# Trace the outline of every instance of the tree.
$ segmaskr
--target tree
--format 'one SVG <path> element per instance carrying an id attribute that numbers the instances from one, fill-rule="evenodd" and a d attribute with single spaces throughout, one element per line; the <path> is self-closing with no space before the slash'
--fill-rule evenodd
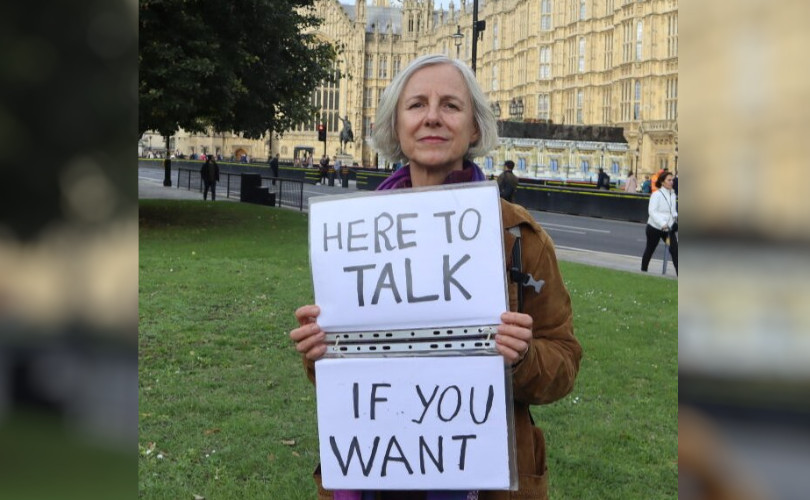
<path id="1" fill-rule="evenodd" d="M 140 0 L 139 59 L 139 134 L 155 129 L 168 140 L 180 128 L 193 132 L 204 132 L 211 126 L 215 132 L 231 131 L 254 139 L 261 138 L 269 131 L 283 131 L 312 118 L 317 110 L 309 101 L 312 90 L 323 81 L 333 81 L 338 75 L 333 70 L 338 49 L 320 41 L 310 31 L 322 23 L 312 10 L 314 0 Z"/>

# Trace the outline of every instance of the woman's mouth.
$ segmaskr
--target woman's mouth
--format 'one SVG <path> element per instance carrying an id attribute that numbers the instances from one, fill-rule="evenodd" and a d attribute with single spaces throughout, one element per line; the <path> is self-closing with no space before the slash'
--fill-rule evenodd
<path id="1" fill-rule="evenodd" d="M 427 136 L 420 139 L 419 138 L 419 142 L 428 143 L 440 143 L 448 141 L 445 138 L 437 136 Z"/>

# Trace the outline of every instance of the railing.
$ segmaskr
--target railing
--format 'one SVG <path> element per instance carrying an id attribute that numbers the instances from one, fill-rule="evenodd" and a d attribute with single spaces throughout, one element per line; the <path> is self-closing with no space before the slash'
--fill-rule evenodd
<path id="1" fill-rule="evenodd" d="M 275 193 L 276 205 L 297 208 L 303 212 L 304 201 L 303 188 L 304 180 L 261 175 L 262 187 L 266 187 L 270 193 Z M 217 194 L 222 194 L 223 187 L 225 198 L 241 198 L 241 173 L 220 172 L 220 181 L 216 185 Z M 177 171 L 177 188 L 184 188 L 202 193 L 203 183 L 198 169 L 179 167 Z"/>

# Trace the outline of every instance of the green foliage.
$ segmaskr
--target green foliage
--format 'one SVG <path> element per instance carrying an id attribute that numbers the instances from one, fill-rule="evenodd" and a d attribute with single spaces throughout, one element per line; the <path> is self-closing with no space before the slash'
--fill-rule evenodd
<path id="1" fill-rule="evenodd" d="M 338 50 L 307 33 L 323 22 L 312 12 L 313 0 L 139 0 L 139 133 L 156 129 L 164 136 L 170 136 L 181 127 L 189 131 L 203 132 L 209 125 L 216 131 L 232 131 L 250 138 L 261 138 L 269 130 L 285 130 L 312 117 L 316 110 L 310 102 L 310 93 L 322 81 L 332 81 L 337 75 L 332 71 Z"/>
<path id="2" fill-rule="evenodd" d="M 311 474 L 319 459 L 314 393 L 287 332 L 295 326 L 294 309 L 313 300 L 308 266 L 306 216 L 292 211 L 247 204 L 142 200 L 140 213 L 139 454 L 139 493 L 142 498 L 191 498 L 195 495 L 219 499 L 269 498 L 310 499 L 316 496 Z M 548 439 L 551 497 L 563 499 L 675 498 L 677 494 L 677 285 L 675 281 L 562 262 L 561 267 L 574 304 L 576 332 L 585 352 L 575 391 L 557 403 L 532 409 Z"/>

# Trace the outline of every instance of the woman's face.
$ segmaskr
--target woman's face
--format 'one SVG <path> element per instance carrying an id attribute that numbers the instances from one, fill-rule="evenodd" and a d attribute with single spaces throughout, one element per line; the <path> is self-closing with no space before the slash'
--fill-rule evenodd
<path id="1" fill-rule="evenodd" d="M 471 143 L 475 142 L 480 136 L 474 121 L 472 101 L 462 76 L 457 69 L 448 64 L 439 64 L 421 68 L 412 75 L 404 87 L 397 104 L 396 133 L 404 155 L 409 159 L 412 169 L 420 169 L 451 172 L 449 171 L 462 169 L 463 158 Z"/>
<path id="2" fill-rule="evenodd" d="M 673 180 L 674 178 L 672 174 L 666 174 L 664 179 L 662 183 L 662 187 L 668 189 L 673 189 Z"/>

